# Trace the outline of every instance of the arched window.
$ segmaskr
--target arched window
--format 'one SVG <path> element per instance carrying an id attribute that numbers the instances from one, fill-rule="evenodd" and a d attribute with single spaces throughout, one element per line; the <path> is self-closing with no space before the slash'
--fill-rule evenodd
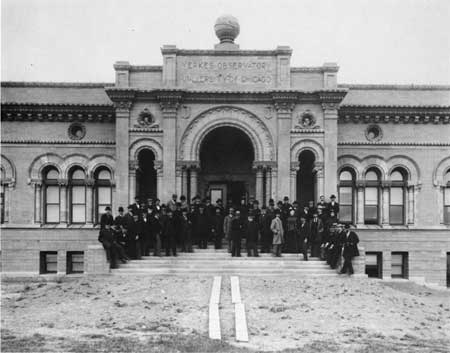
<path id="1" fill-rule="evenodd" d="M 389 223 L 393 225 L 401 225 L 405 223 L 405 205 L 406 183 L 405 172 L 400 169 L 396 169 L 390 174 L 391 185 L 390 189 L 389 206 Z"/>
<path id="2" fill-rule="evenodd" d="M 353 223 L 354 206 L 353 199 L 354 201 L 355 178 L 353 172 L 349 170 L 342 170 L 339 176 L 339 201 L 340 205 L 339 210 L 339 221 L 347 223 Z"/>
<path id="3" fill-rule="evenodd" d="M 111 176 L 111 172 L 106 168 L 101 168 L 96 171 L 94 175 L 95 177 L 95 187 L 96 213 L 96 217 L 95 222 L 99 224 L 101 215 L 104 213 L 107 206 L 112 207 L 112 199 Z"/>
<path id="4" fill-rule="evenodd" d="M 449 169 L 444 176 L 444 223 L 446 224 L 450 224 L 450 169 Z"/>
<path id="5" fill-rule="evenodd" d="M 366 183 L 364 199 L 364 224 L 379 224 L 379 201 L 380 179 L 379 172 L 375 169 L 371 169 L 366 172 L 365 179 Z"/>
<path id="6" fill-rule="evenodd" d="M 43 194 L 44 198 L 43 202 L 44 204 L 44 223 L 59 223 L 60 219 L 60 188 L 58 183 L 59 173 L 57 169 L 52 167 L 50 167 L 43 171 L 43 184 L 44 190 Z"/>
<path id="7" fill-rule="evenodd" d="M 86 176 L 84 171 L 80 168 L 76 168 L 71 172 L 69 180 L 70 196 L 70 223 L 81 224 L 86 222 Z"/>

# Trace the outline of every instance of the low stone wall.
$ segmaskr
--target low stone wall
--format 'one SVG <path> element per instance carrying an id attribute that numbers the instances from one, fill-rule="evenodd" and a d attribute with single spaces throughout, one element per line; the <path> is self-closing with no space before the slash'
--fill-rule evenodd
<path id="1" fill-rule="evenodd" d="M 86 252 L 85 261 L 85 273 L 89 275 L 108 274 L 110 273 L 110 266 L 108 260 L 107 262 L 105 251 L 102 245 L 89 245 Z"/>

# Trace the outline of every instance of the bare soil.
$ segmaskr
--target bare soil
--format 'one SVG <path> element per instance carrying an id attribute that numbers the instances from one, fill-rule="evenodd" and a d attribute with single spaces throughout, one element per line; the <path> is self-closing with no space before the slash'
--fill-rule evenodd
<path id="1" fill-rule="evenodd" d="M 223 342 L 207 339 L 209 299 L 213 277 L 147 277 L 141 276 L 113 277 L 104 276 L 80 278 L 60 283 L 2 283 L 1 314 L 2 352 L 222 352 L 282 351 L 287 352 L 450 352 L 450 290 L 434 290 L 407 282 L 385 282 L 377 280 L 344 277 L 292 279 L 240 277 L 241 296 L 246 308 L 250 342 L 246 344 L 236 344 L 234 337 L 234 314 L 231 302 L 229 277 L 223 277 L 220 310 Z"/>

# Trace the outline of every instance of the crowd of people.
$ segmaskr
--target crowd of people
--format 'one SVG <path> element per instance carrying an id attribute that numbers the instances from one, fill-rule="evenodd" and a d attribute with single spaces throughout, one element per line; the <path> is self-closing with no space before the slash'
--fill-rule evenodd
<path id="1" fill-rule="evenodd" d="M 224 244 L 232 257 L 240 257 L 242 244 L 244 239 L 247 256 L 259 256 L 259 253 L 273 253 L 273 256 L 281 257 L 283 253 L 297 253 L 303 255 L 303 260 L 308 261 L 308 255 L 325 260 L 334 269 L 341 265 L 341 258 L 344 257 L 341 273 L 353 274 L 352 258 L 359 255 L 357 245 L 360 240 L 349 224 L 339 223 L 339 205 L 334 194 L 327 203 L 323 195 L 317 205 L 312 201 L 300 208 L 297 200 L 291 204 L 288 197 L 277 203 L 272 199 L 260 209 L 259 201 L 242 199 L 239 205 L 234 205 L 230 202 L 225 206 L 220 198 L 213 206 L 210 199 L 201 199 L 197 195 L 189 204 L 185 196 L 178 197 L 175 193 L 167 204 L 161 204 L 159 199 L 140 200 L 135 197 L 135 203 L 128 206 L 126 214 L 122 206 L 118 208 L 118 215 L 114 218 L 110 207 L 106 207 L 105 213 L 101 215 L 99 241 L 103 244 L 111 268 L 116 268 L 118 260 L 125 263 L 131 259 L 139 259 L 143 256 L 163 256 L 177 256 L 177 252 L 193 252 L 193 245 L 197 245 L 199 249 L 205 249 L 212 243 L 215 249 L 221 249 Z"/>

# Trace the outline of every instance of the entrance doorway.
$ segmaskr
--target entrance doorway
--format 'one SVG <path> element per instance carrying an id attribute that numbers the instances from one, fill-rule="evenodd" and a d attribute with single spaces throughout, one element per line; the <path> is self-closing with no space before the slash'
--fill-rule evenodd
<path id="1" fill-rule="evenodd" d="M 315 158 L 314 153 L 308 150 L 300 152 L 299 159 L 299 165 L 300 167 L 297 173 L 297 200 L 301 206 L 307 205 L 309 201 L 314 201 L 316 204 L 315 195 L 315 188 L 316 188 L 314 168 Z"/>
<path id="2" fill-rule="evenodd" d="M 208 133 L 202 142 L 200 150 L 199 192 L 202 197 L 210 197 L 213 204 L 220 194 L 225 204 L 229 199 L 234 204 L 238 205 L 242 197 L 248 198 L 255 195 L 255 173 L 252 169 L 254 158 L 254 151 L 252 143 L 250 139 L 245 132 L 237 128 L 231 127 L 219 127 Z"/>
<path id="3" fill-rule="evenodd" d="M 139 152 L 138 157 L 138 165 L 139 167 L 136 172 L 136 194 L 139 198 L 139 200 L 146 200 L 149 198 L 155 199 L 157 194 L 156 181 L 156 171 L 154 167 L 155 156 L 153 152 L 149 149 L 144 149 Z"/>

